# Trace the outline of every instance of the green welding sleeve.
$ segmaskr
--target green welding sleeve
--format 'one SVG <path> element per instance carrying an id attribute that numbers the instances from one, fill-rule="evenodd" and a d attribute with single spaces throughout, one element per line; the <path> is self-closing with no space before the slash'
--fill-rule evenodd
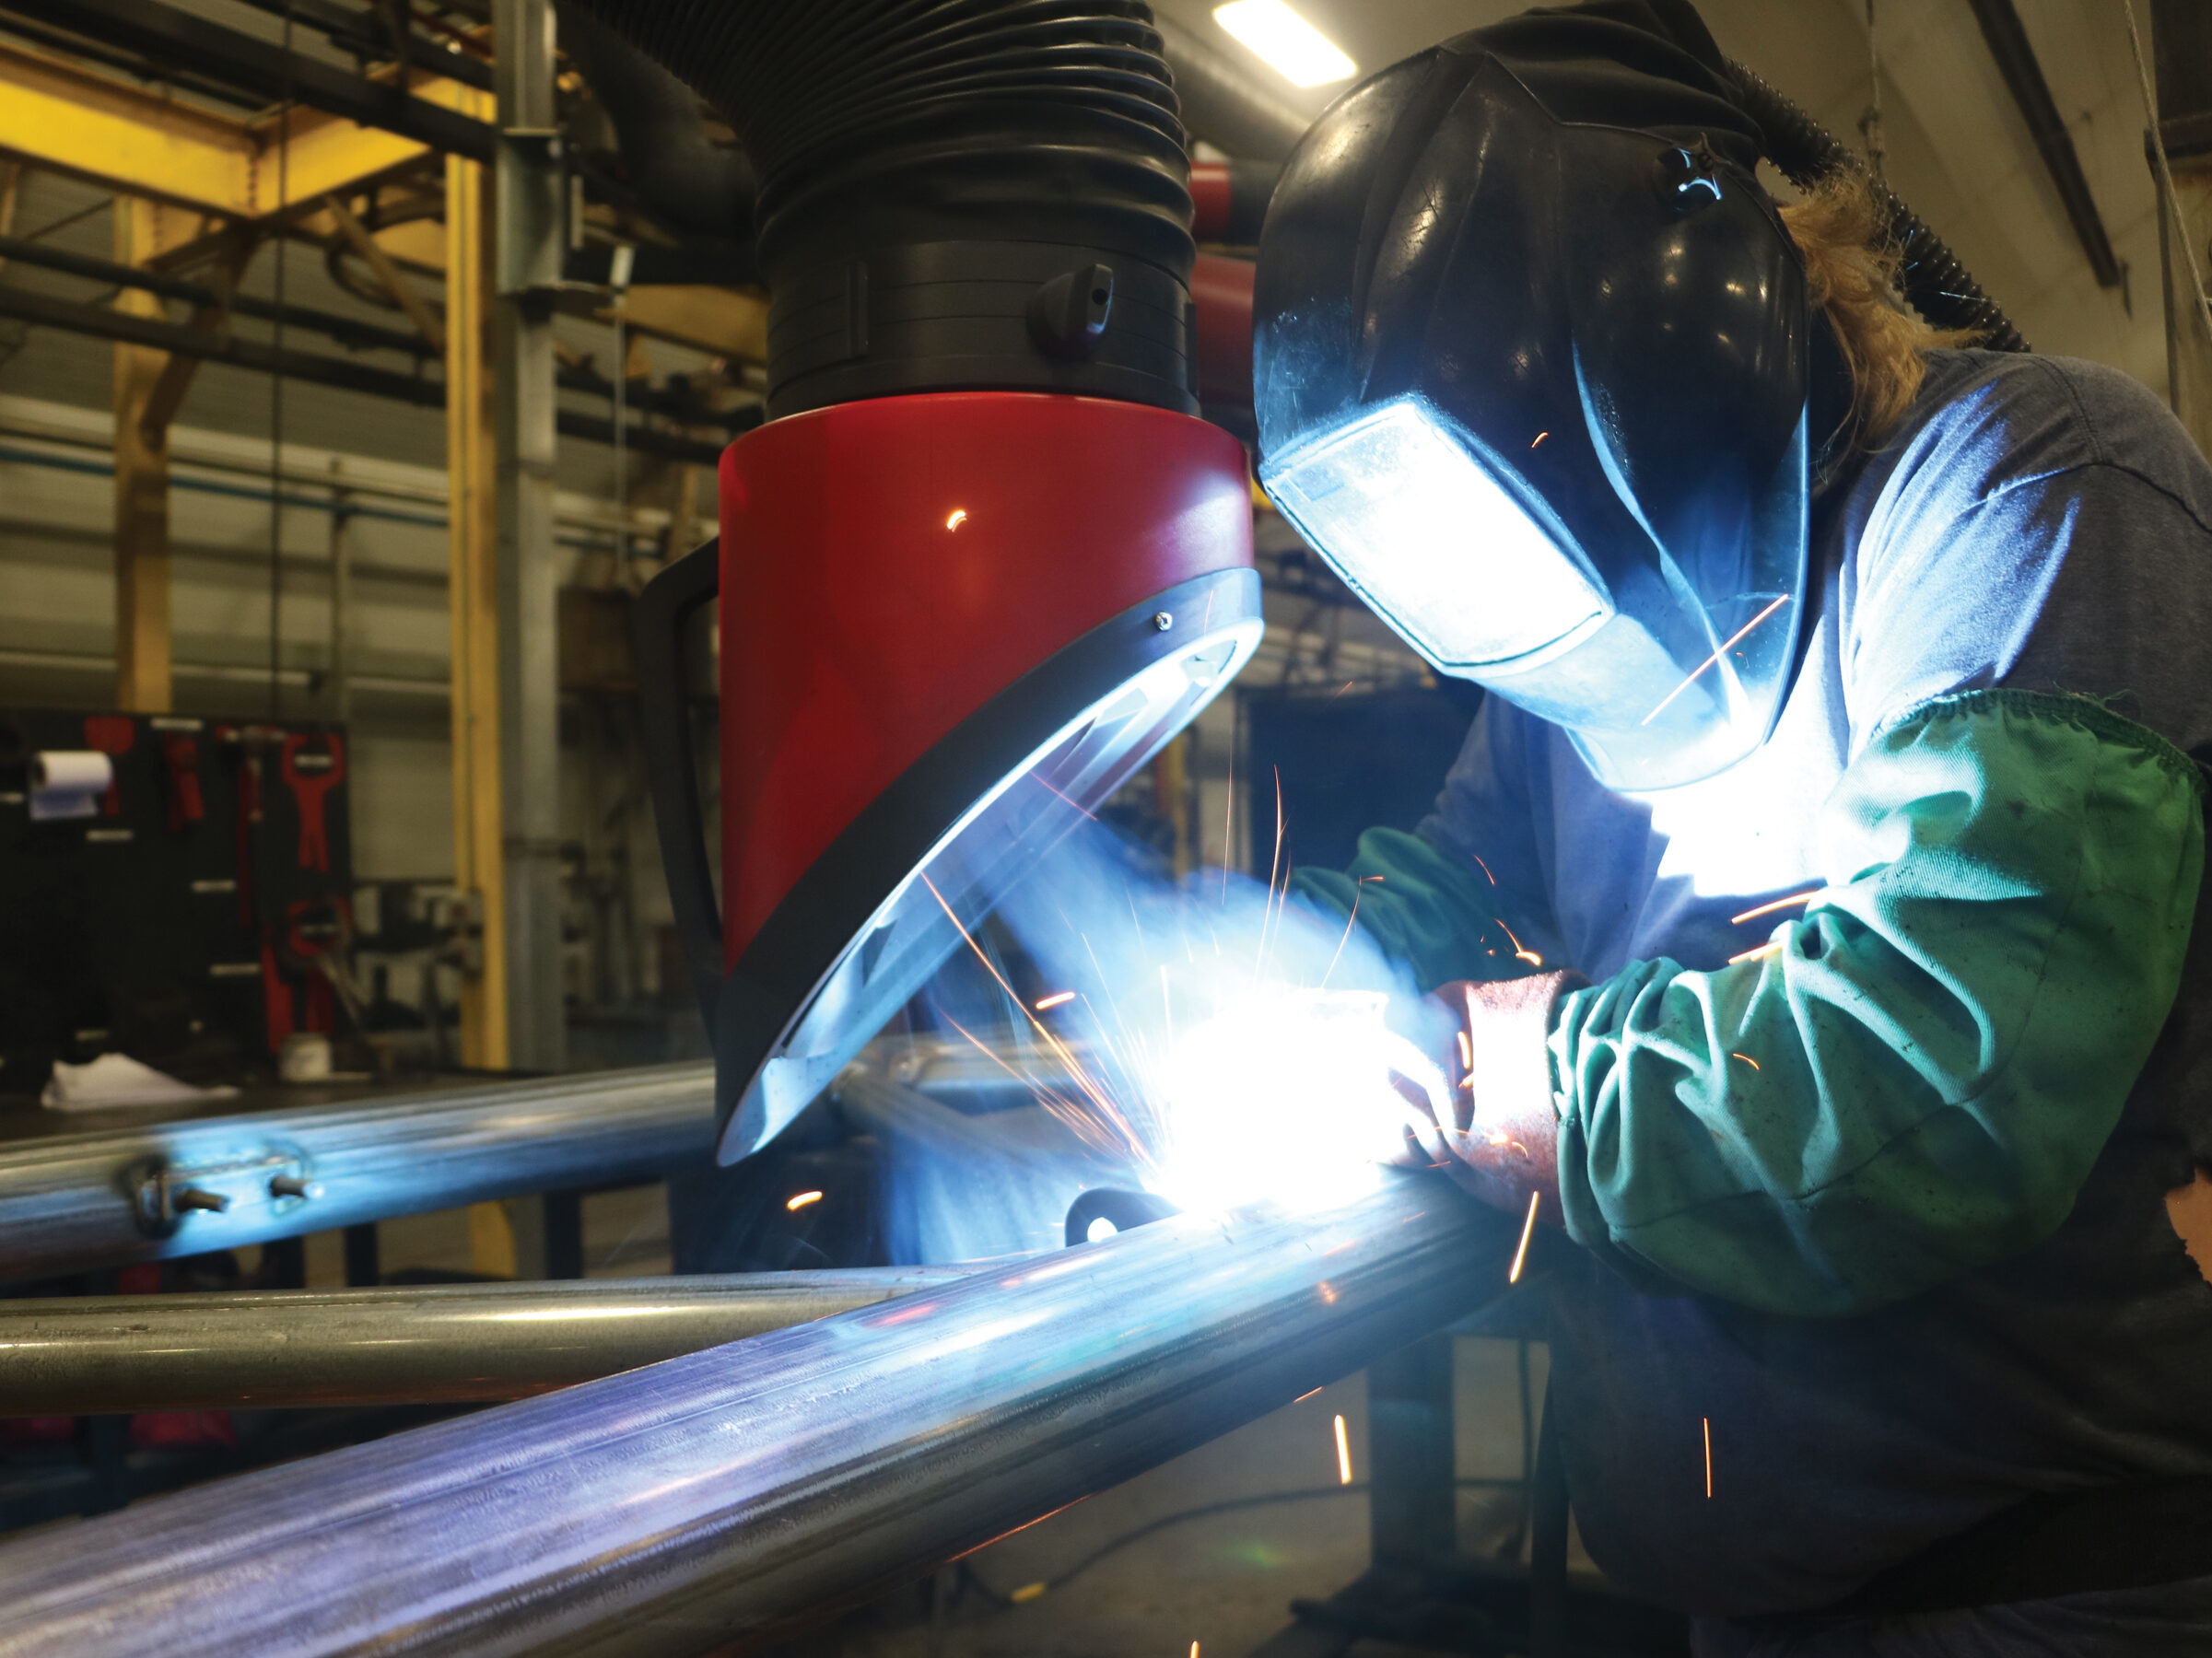
<path id="1" fill-rule="evenodd" d="M 1550 1041 L 1561 1121 L 1560 1179 L 1568 1232 L 1644 1286 L 1685 1288 L 1773 1314 L 1843 1316 L 1890 1303 L 2035 1244 L 2063 1222 L 2149 1053 L 2177 994 L 2204 857 L 2199 770 L 2164 739 L 2085 698 L 1997 689 L 1943 696 L 1878 730 L 1823 806 L 1817 846 L 1827 889 L 1772 935 L 1767 953 L 1710 973 L 1656 960 L 1562 999 Z"/>
<path id="2" fill-rule="evenodd" d="M 1376 827 L 1360 835 L 1355 861 L 1348 870 L 1299 870 L 1291 879 L 1293 893 L 1345 919 L 1353 917 L 1388 956 L 1406 964 L 1415 982 L 1424 989 L 1456 979 L 1489 980 L 1516 976 L 1531 971 L 1531 961 L 1498 913 L 1503 905 L 1492 881 L 1470 865 L 1416 835 Z"/>

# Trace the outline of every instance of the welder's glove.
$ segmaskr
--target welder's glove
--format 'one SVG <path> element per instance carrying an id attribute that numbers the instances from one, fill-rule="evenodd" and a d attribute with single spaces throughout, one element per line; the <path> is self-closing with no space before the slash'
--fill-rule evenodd
<path id="1" fill-rule="evenodd" d="M 1484 1201 L 1518 1214 L 1527 1211 L 1531 1193 L 1539 1193 L 1539 1216 L 1556 1224 L 1562 1216 L 1557 1176 L 1558 1108 L 1547 1037 L 1561 996 L 1588 984 L 1578 973 L 1555 972 L 1501 981 L 1456 981 L 1440 987 L 1433 998 L 1445 1010 L 1457 1036 L 1444 1068 L 1449 1080 L 1449 1101 L 1417 1135 L 1409 1131 L 1409 1154 L 1398 1161 L 1439 1166 L 1457 1184 Z M 1400 1087 L 1412 1105 L 1422 1097 Z"/>

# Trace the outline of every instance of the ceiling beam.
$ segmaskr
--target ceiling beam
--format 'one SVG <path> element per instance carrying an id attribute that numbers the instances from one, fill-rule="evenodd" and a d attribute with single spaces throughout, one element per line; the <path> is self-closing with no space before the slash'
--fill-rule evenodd
<path id="1" fill-rule="evenodd" d="M 2122 285 L 2122 274 L 2066 124 L 2058 110 L 2013 0 L 1969 0 L 1989 49 L 2028 127 L 2100 286 L 2110 288 Z"/>

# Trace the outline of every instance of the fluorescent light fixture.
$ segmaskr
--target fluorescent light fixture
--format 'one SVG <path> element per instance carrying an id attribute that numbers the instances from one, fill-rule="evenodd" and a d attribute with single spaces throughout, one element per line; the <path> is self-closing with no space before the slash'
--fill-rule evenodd
<path id="1" fill-rule="evenodd" d="M 1215 7 L 1213 16 L 1223 28 L 1297 87 L 1310 87 L 1343 80 L 1355 74 L 1357 66 L 1351 58 L 1282 0 L 1236 0 Z"/>

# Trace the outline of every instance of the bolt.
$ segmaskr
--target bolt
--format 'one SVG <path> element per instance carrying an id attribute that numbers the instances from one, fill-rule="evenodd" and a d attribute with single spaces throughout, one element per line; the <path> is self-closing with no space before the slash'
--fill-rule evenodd
<path id="1" fill-rule="evenodd" d="M 272 1177 L 269 1183 L 269 1189 L 273 1197 L 294 1197 L 307 1199 L 321 1197 L 322 1189 L 319 1184 L 299 1175 L 281 1174 Z"/>
<path id="2" fill-rule="evenodd" d="M 1164 633 L 1171 629 L 1174 620 L 1171 613 L 1163 611 L 1155 613 L 1152 620 L 1156 630 Z"/>
<path id="3" fill-rule="evenodd" d="M 231 1200 L 228 1196 L 189 1185 L 175 1192 L 171 1195 L 171 1207 L 178 1211 L 204 1210 L 220 1212 L 227 1210 Z"/>

